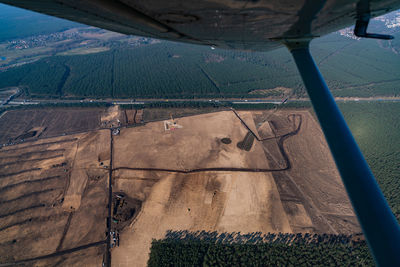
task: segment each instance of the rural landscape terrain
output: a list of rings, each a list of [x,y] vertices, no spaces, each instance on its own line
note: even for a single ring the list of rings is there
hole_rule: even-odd
[[[187,246],[177,251],[194,248],[184,240],[198,240],[197,246],[205,246],[207,250],[199,256],[212,260],[212,255],[209,240],[225,240],[227,246],[250,242],[270,244],[290,245],[293,250],[304,251],[297,241],[320,243],[328,252],[348,250],[351,243],[353,255],[349,254],[349,260],[362,256],[367,263],[373,262],[318,123],[308,108],[273,108],[265,110],[237,110],[229,108],[189,109],[123,109],[116,105],[106,108],[60,108],[5,111],[0,118],[0,141],[4,144],[0,150],[2,203],[0,233],[4,240],[0,245],[1,263],[43,266],[60,264],[64,266],[75,265],[97,266],[111,259],[113,266],[125,266],[134,261],[137,266],[158,265],[156,253],[167,253],[162,249],[167,243],[169,252],[179,239]],[[390,107],[400,109],[397,103],[354,103],[342,104],[344,109],[349,109],[356,122],[350,123],[357,137],[364,138],[361,131],[362,115],[357,109],[375,105],[383,105],[380,112],[389,113]],[[398,199],[388,199],[393,204],[399,216]],[[165,240],[154,244],[151,261],[149,257],[153,240]],[[397,189],[390,186],[394,198]],[[288,255],[296,255],[296,251],[291,251]],[[385,165],[380,170],[390,167]]]
[[[0,6],[0,71],[0,266],[237,266],[241,265],[262,266],[374,266],[373,260],[293,60],[285,48],[267,52],[233,51],[119,34],[6,6]],[[393,34],[397,38],[389,41],[359,39],[352,34],[351,27],[312,41],[311,51],[382,190],[396,218],[400,221],[400,123],[398,116],[400,109],[400,11],[371,20],[370,31]]]

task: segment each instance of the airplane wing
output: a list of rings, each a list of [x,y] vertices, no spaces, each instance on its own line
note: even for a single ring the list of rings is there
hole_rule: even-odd
[[[0,0],[3,3],[94,26],[126,34],[137,35],[183,42],[208,45],[223,48],[264,51],[281,46],[281,39],[308,38],[317,37],[340,29],[353,24],[365,5],[372,17],[378,16],[400,8],[400,2],[396,0],[254,0],[206,0],[202,1],[184,0],[68,0]]]

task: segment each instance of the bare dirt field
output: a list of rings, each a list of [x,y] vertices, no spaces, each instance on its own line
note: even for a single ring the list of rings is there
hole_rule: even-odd
[[[206,107],[204,108],[159,108],[143,109],[143,113],[142,118],[144,122],[148,122],[160,120],[170,119],[171,114],[174,118],[184,117],[187,116],[191,116],[199,114],[212,112],[216,112],[220,111],[220,108]]]
[[[106,244],[98,244],[100,245],[89,247],[89,248],[77,250],[77,251],[58,256],[48,258],[44,259],[40,259],[27,263],[31,266],[43,267],[46,266],[102,266],[103,259],[106,248]]]
[[[114,148],[117,153],[114,153],[114,161],[113,168],[116,169],[120,167],[139,167],[154,168],[177,169],[191,169],[217,167],[258,168],[265,168],[264,153],[261,144],[255,143],[251,153],[237,148],[236,144],[243,139],[247,132],[247,130],[236,117],[232,111],[225,111],[221,112],[186,117],[176,119],[177,124],[181,125],[183,128],[172,131],[165,131],[163,121],[149,123],[142,127],[121,129],[121,134],[115,137]],[[232,144],[225,144],[221,142],[221,138],[231,138]]]
[[[125,118],[124,123],[127,125],[131,125],[143,123],[143,109],[125,109],[123,114]]]
[[[167,230],[174,230],[234,232],[275,232],[352,233],[361,232],[319,126],[310,113],[304,110],[272,110],[270,111],[224,111],[175,119],[169,124],[182,126],[173,130],[168,130],[162,121],[149,123],[142,127],[121,129],[120,135],[114,137],[113,156],[113,189],[141,202],[140,210],[136,210],[132,223],[120,233],[120,247],[113,248],[112,255],[113,266],[128,266],[133,262],[138,266],[146,266],[151,240],[163,238]]]
[[[122,125],[125,121],[126,119],[125,113],[120,109],[118,105],[115,105],[108,108],[107,108],[106,112],[102,113],[101,118],[101,126],[104,128],[109,128],[118,127]]]
[[[0,120],[0,140],[25,139],[29,141],[0,148],[0,263],[20,264],[30,266],[100,266],[107,259],[107,251],[111,251],[112,266],[146,266],[152,239],[162,239],[169,230],[234,232],[333,233],[359,233],[360,229],[318,123],[307,110],[234,111],[228,110],[210,113],[211,109],[203,110],[200,115],[185,116],[197,109],[164,109],[124,110],[115,107],[107,109],[64,109],[7,112]],[[142,119],[148,122],[137,127],[122,127],[142,123]],[[100,127],[121,127],[117,129],[97,129]],[[64,132],[76,132],[63,136]],[[108,187],[111,176],[112,188]]]
[[[19,141],[23,138],[24,134],[33,133],[35,127],[42,127],[43,131],[39,137],[49,137],[93,130],[99,128],[101,115],[106,112],[105,109],[81,108],[70,109],[66,108],[55,108],[53,109],[40,109],[7,111],[5,115],[0,118],[0,144]],[[36,134],[31,137],[38,137]]]
[[[83,246],[89,246],[77,252],[85,262],[101,262],[103,258],[105,241],[108,194],[108,170],[103,167],[110,165],[110,144],[109,139],[110,133],[107,129],[99,131],[52,138],[48,138],[13,146],[3,147],[0,151],[0,239],[0,263],[18,263],[31,265],[33,261],[25,262],[24,260],[39,258],[34,266],[49,266],[51,261],[66,266],[77,260],[62,256],[63,252]],[[48,255],[61,256],[48,259],[39,259]],[[102,246],[103,250],[100,258],[98,248]]]

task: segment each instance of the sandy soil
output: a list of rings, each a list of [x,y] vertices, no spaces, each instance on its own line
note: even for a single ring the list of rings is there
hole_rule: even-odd
[[[281,175],[285,175],[291,184],[295,184],[297,191],[299,191],[307,204],[305,208],[312,220],[314,227],[314,231],[322,233],[324,232],[335,233],[351,233],[360,231],[357,221],[332,157],[322,132],[318,124],[308,111],[295,111],[303,117],[301,130],[298,135],[294,136],[286,141],[284,145],[291,160],[292,168],[285,172],[273,174],[277,181]],[[283,188],[281,194],[289,194],[294,192],[287,192]],[[282,112],[278,112],[276,116],[283,116]],[[330,218],[330,215],[336,215],[336,219]],[[293,203],[297,201],[288,200],[287,203]],[[343,223],[344,219],[348,223]],[[321,225],[319,227],[314,225]]]
[[[207,113],[221,111],[221,108],[208,107],[205,107],[201,108],[148,108],[142,109],[140,113],[137,115],[142,116],[143,122],[149,122],[163,120],[169,120],[172,114],[173,118],[178,118],[190,116]]]
[[[256,136],[252,142],[249,151],[238,148],[238,143],[248,141],[249,131],[232,111],[226,111],[181,118],[175,121],[184,127],[173,131],[165,131],[162,121],[147,124],[143,127],[122,129],[120,135],[114,138],[114,168],[118,168],[113,177],[114,188],[127,194],[143,202],[141,210],[129,227],[121,233],[120,246],[113,249],[112,256],[113,266],[128,266],[133,262],[138,266],[146,266],[151,240],[163,238],[167,230],[173,230],[237,232],[305,232],[328,233],[352,233],[360,231],[351,207],[319,126],[308,111],[280,111],[272,110],[264,112],[245,111],[237,112],[241,119]],[[144,167],[151,168],[185,170],[220,167],[275,169],[273,172],[256,173],[223,171],[219,172],[182,173],[135,170]],[[221,142],[221,138],[229,138],[232,143],[226,144]]]
[[[242,140],[246,134],[247,130],[230,110],[222,112],[212,113],[181,118],[174,120],[184,128],[171,131],[165,131],[163,121],[149,123],[142,127],[121,129],[121,134],[115,138],[114,148],[117,153],[114,153],[114,168],[125,167],[143,167],[152,168],[185,169],[220,167],[255,168],[266,168],[266,162],[263,155],[262,145],[255,142],[251,149],[251,153],[237,148],[236,144]],[[221,138],[229,138],[233,141],[229,144],[222,144]],[[253,128],[255,128],[253,121]]]
[[[53,257],[47,259],[39,260],[27,263],[26,266],[44,267],[47,266],[83,266],[87,267],[96,266],[102,266],[104,250],[106,249],[104,244],[99,246],[93,247],[68,254],[66,255]]]
[[[105,240],[107,205],[108,171],[103,166],[109,166],[110,134],[108,130],[44,139],[34,142],[0,148],[0,237],[0,263],[13,262],[37,257],[54,253],[99,241]],[[95,250],[82,250],[81,254],[91,258]],[[42,266],[41,262],[36,265]]]
[[[120,246],[112,249],[112,266],[146,266],[152,238],[163,238],[168,230],[236,232],[273,232],[354,233],[360,230],[320,128],[307,110],[270,110],[266,111],[222,111],[173,119],[182,128],[166,131],[162,120],[130,128],[121,127],[121,134],[113,136],[112,187],[114,194],[124,194],[129,204],[125,211],[132,211],[130,219],[119,225],[120,233]],[[91,244],[96,245],[74,252],[28,263],[37,266],[99,266],[103,260],[107,227],[108,182],[111,150],[111,130],[94,130],[101,126],[126,122],[125,113],[114,107],[105,111],[89,112],[84,116],[77,113],[67,113],[65,125],[60,123],[61,113],[49,114],[47,110],[33,112],[33,120],[29,120],[27,112],[6,114],[0,120],[8,128],[0,132],[0,138],[13,140],[20,135],[28,136],[30,131],[41,132],[40,139],[0,148],[0,256],[0,263],[12,262],[60,252]],[[164,110],[144,110],[143,117],[170,120],[169,113]],[[49,138],[44,136],[79,129],[93,130],[82,133]],[[134,123],[133,113],[128,111],[129,120]]]
[[[159,183],[155,184],[140,213],[133,223],[121,235],[121,245],[113,250],[112,259],[113,266],[129,266],[133,261],[138,266],[145,266],[148,258],[150,242],[154,238],[163,238],[167,230],[185,230],[195,231],[199,230],[229,232],[238,231],[243,232],[291,232],[291,228],[283,210],[275,184],[270,174],[256,173],[251,174],[241,173],[215,173],[211,172],[198,174],[174,174],[166,175]]]
[[[117,127],[121,125],[121,123],[125,121],[125,115],[120,109],[118,105],[114,105],[110,107],[109,107],[106,112],[103,113],[101,117],[101,123],[102,127],[106,127],[109,128],[113,127]]]
[[[70,176],[69,185],[65,195],[64,196],[63,208],[67,210],[69,209],[74,210],[79,209],[83,192],[86,188],[88,184],[88,180],[92,177],[101,177],[95,179],[101,179],[105,180],[108,172],[103,168],[109,166],[109,159],[110,141],[109,143],[110,133],[106,130],[102,130],[95,132],[89,133],[84,136],[77,142],[74,156],[74,160]],[[103,162],[103,165],[99,164]]]

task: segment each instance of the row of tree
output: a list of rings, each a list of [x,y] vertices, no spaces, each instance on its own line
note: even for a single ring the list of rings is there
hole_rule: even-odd
[[[374,262],[369,252],[366,242],[350,235],[286,234],[282,233],[261,235],[261,233],[253,233],[245,235],[238,233],[232,233],[200,232],[192,233],[186,231],[168,232],[165,240],[153,240],[148,265],[153,266],[330,266],[373,266]]]

